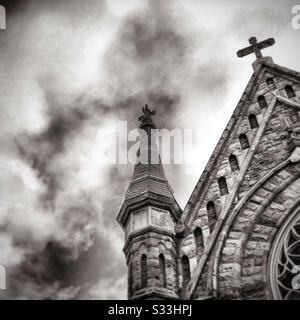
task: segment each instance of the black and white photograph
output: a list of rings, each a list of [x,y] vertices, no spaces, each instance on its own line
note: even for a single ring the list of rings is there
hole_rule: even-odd
[[[3,0],[0,6],[0,300],[78,300],[115,301],[105,311],[107,318],[113,315],[126,320],[147,316],[180,315],[183,320],[197,315],[194,306],[209,303],[212,308],[216,300],[300,300],[300,0],[239,1],[235,0]],[[124,307],[141,300],[155,300],[149,307]]]

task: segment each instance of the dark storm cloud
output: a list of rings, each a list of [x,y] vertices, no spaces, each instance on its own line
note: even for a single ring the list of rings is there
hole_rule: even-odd
[[[148,6],[146,10],[129,16],[125,20],[121,25],[120,29],[106,55],[106,59],[107,67],[114,84],[113,89],[119,101],[128,101],[128,107],[139,107],[138,113],[142,104],[148,103],[152,108],[156,108],[162,116],[167,110],[169,117],[181,98],[178,90],[178,84],[175,78],[177,74],[181,64],[185,63],[185,55],[189,49],[189,42],[185,37],[184,30],[181,34],[176,27],[176,16],[172,16],[169,10],[165,10],[172,5],[168,0],[164,3],[155,1],[148,1]],[[128,111],[128,115],[133,114],[136,120],[137,113]],[[123,103],[122,108],[128,108]]]
[[[227,87],[228,71],[218,60],[220,54],[218,42],[207,34],[205,27],[197,30],[188,28],[192,22],[191,17],[184,8],[171,1],[163,2],[148,0],[146,9],[132,14],[125,18],[104,57],[105,67],[109,75],[108,82],[116,103],[120,108],[120,114],[122,118],[130,121],[131,126],[136,125],[136,121],[141,111],[141,106],[147,103],[151,108],[157,111],[160,127],[174,128],[179,125],[175,120],[177,111],[184,112],[186,107],[182,98],[186,93],[185,83],[188,88],[192,87],[200,97],[202,93],[204,99],[213,95],[217,98],[222,96]],[[201,50],[210,57],[209,61],[202,59],[200,54]],[[208,108],[202,104],[201,108]]]
[[[111,141],[103,141],[109,146],[99,153],[95,137],[98,129],[108,127],[119,120],[128,120],[130,129],[137,127],[142,105],[147,104],[157,111],[156,121],[159,127],[172,129],[178,127],[178,114],[183,115],[190,111],[185,99],[188,93],[196,102],[192,110],[194,117],[193,121],[197,121],[200,112],[216,105],[216,101],[225,101],[229,72],[224,62],[228,57],[222,50],[222,41],[210,34],[202,24],[196,28],[192,17],[177,1],[145,1],[145,6],[120,17],[117,31],[109,35],[110,40],[104,44],[104,50],[94,52],[93,43],[102,43],[107,28],[115,22],[104,1],[91,0],[87,1],[76,0],[50,1],[26,1],[8,1],[7,6],[11,17],[18,16],[14,25],[1,40],[4,55],[2,68],[12,73],[10,86],[2,83],[2,87],[16,100],[1,100],[1,106],[5,111],[4,120],[0,117],[2,127],[11,119],[17,122],[9,125],[5,133],[18,147],[12,166],[25,171],[33,187],[22,198],[12,199],[14,203],[28,203],[26,211],[19,209],[19,215],[14,216],[11,212],[18,209],[9,203],[6,216],[0,221],[2,230],[8,238],[10,257],[18,256],[17,260],[11,262],[10,274],[11,286],[6,293],[6,298],[56,299],[61,298],[106,298],[125,297],[126,267],[122,253],[123,235],[115,220],[132,173],[132,167],[114,165],[102,166],[97,163],[109,150]],[[85,73],[81,68],[84,58],[83,41],[88,38],[88,61],[96,56],[91,68],[98,75],[93,77],[89,87],[83,85]],[[246,15],[239,11],[228,28],[242,36],[250,27]],[[21,178],[13,172],[6,196],[16,195],[27,189]],[[261,22],[265,17],[270,26],[279,18],[266,11],[262,14],[252,13]],[[38,92],[36,106],[32,109],[31,94]],[[36,122],[43,124],[33,129],[34,118],[38,114]],[[35,84],[20,91],[21,86],[31,82]],[[96,34],[90,39],[90,30],[97,30]],[[239,24],[246,22],[247,26],[238,28]],[[181,170],[172,170],[174,177]],[[108,24],[100,24],[106,19],[110,20]],[[22,224],[18,225],[20,215]]]
[[[209,64],[202,65],[200,60],[195,59],[197,46],[208,51],[211,43],[203,30],[196,33],[189,28],[189,16],[171,1],[158,2],[149,0],[144,8],[125,16],[105,52],[103,57],[99,83],[95,80],[96,91],[81,90],[64,92],[60,85],[65,81],[63,72],[56,65],[53,71],[50,65],[45,71],[45,58],[35,65],[34,59],[27,57],[30,67],[35,69],[34,81],[43,94],[40,102],[43,106],[42,113],[45,123],[37,132],[20,131],[15,137],[18,147],[20,160],[31,167],[44,188],[37,195],[42,212],[41,219],[48,215],[56,227],[44,239],[34,239],[34,231],[26,224],[22,237],[15,242],[14,250],[25,251],[22,261],[10,270],[12,282],[6,297],[55,299],[59,298],[96,297],[108,298],[118,296],[113,283],[123,283],[125,272],[124,258],[116,250],[116,243],[123,241],[121,232],[115,220],[131,175],[132,167],[112,166],[93,169],[81,160],[85,150],[93,147],[93,143],[86,144],[87,137],[103,126],[109,118],[128,120],[130,129],[136,127],[142,105],[148,103],[151,108],[157,110],[160,127],[175,128],[174,118],[179,108],[184,112],[182,97],[185,93],[182,84],[188,79],[203,94],[213,94],[226,85],[226,76],[219,80],[221,70],[213,73],[214,57]],[[32,1],[26,2],[27,14],[18,26],[26,25],[27,18],[54,12],[58,14],[58,25],[67,24],[70,28],[61,30],[77,40],[76,32],[83,28],[80,23],[95,17],[97,12],[103,12],[105,6],[102,2],[91,12],[96,2],[68,1]],[[77,41],[69,45],[64,43],[65,34],[61,34],[63,43],[58,42],[59,58],[54,54],[49,56],[49,62],[56,59],[58,65],[70,55],[70,50],[80,51],[82,31]],[[16,241],[18,228],[10,223],[2,227]],[[93,173],[86,178],[78,177],[86,166]],[[23,53],[23,46],[18,44],[18,50],[11,51],[18,59]],[[98,181],[92,188],[86,186],[95,175]],[[212,71],[207,85],[203,80],[208,70]],[[22,41],[32,34],[21,33]],[[44,36],[35,29],[41,42]],[[76,69],[79,65],[76,59],[72,67]],[[112,285],[114,292],[105,292]],[[14,14],[21,13],[15,7]],[[51,40],[60,41],[59,36]],[[43,52],[51,49],[51,44]],[[12,56],[8,56],[9,61],[13,60]]]
[[[117,279],[120,271],[120,266],[114,255],[110,240],[102,236],[94,230],[87,230],[85,226],[99,223],[95,218],[97,214],[92,214],[90,208],[86,206],[79,208],[80,207],[69,208],[63,215],[64,222],[63,225],[71,236],[75,233],[85,234],[89,233],[89,239],[75,245],[67,241],[52,240],[47,242],[45,247],[28,255],[22,264],[16,268],[10,294],[15,297],[22,298],[24,294],[23,288],[25,287],[30,288],[27,293],[31,298],[46,299],[51,299],[64,298],[60,296],[67,288],[72,288],[69,294],[68,298],[80,298],[89,288],[99,281],[99,277]],[[104,261],[110,261],[110,263],[104,263]],[[23,287],[19,287],[21,282]]]
[[[21,156],[28,160],[33,169],[37,171],[39,176],[43,182],[48,187],[47,192],[44,196],[45,201],[50,201],[54,199],[59,185],[59,181],[62,177],[63,173],[54,171],[49,168],[54,158],[59,154],[64,152],[67,139],[77,134],[89,117],[88,113],[84,109],[80,109],[78,106],[62,106],[55,100],[54,93],[50,93],[45,90],[45,99],[47,107],[46,113],[48,120],[48,126],[39,134],[28,135],[23,135],[17,138],[17,144],[18,144]]]
[[[64,230],[62,236],[51,239],[44,243],[44,246],[34,246],[34,242],[27,237],[21,241],[15,240],[15,247],[21,247],[28,246],[30,249],[22,263],[9,271],[10,282],[9,287],[5,294],[4,298],[10,298],[21,299],[25,298],[36,299],[41,299],[78,298],[86,295],[90,287],[94,285],[102,278],[107,278],[118,279],[121,270],[120,265],[115,255],[111,240],[102,235],[98,231],[99,220],[97,212],[98,208],[91,206],[91,200],[88,196],[80,205],[75,203],[64,211],[57,217],[59,226]],[[65,290],[67,290],[68,295],[64,298]],[[3,227],[2,232],[7,230]],[[82,192],[81,197],[85,197]]]
[[[8,172],[9,185],[14,191],[19,190],[19,201],[9,199],[9,189],[1,202],[2,210],[0,223],[1,227],[1,245],[6,245],[7,252],[1,249],[1,263],[6,265],[9,279],[8,289],[0,294],[2,298],[23,299],[72,298],[77,297],[83,288],[88,289],[99,277],[99,273],[105,265],[96,253],[99,248],[106,248],[108,253],[112,252],[111,241],[100,235],[101,223],[98,219],[102,213],[100,205],[86,196],[85,185],[72,184],[70,180],[80,168],[70,154],[70,143],[75,152],[81,156],[80,149],[84,141],[79,134],[91,127],[97,128],[104,120],[108,107],[101,107],[101,102],[88,98],[89,102],[84,101],[87,93],[83,90],[74,93],[62,86],[59,78],[64,72],[47,64],[55,59],[64,66],[66,59],[64,55],[75,48],[80,53],[81,38],[85,29],[92,30],[97,28],[97,19],[101,19],[105,11],[105,1],[71,1],[42,1],[10,2],[6,7],[9,17],[13,19],[6,32],[1,34],[2,65],[2,69],[7,69],[8,78],[2,80],[1,86],[10,92],[10,100],[1,103],[3,124],[8,122],[5,117],[10,110],[16,110],[15,119],[22,119],[30,114],[32,106],[29,98],[37,86],[42,94],[37,103],[38,108],[42,110],[39,118],[45,125],[36,132],[30,130],[35,120],[29,117],[29,128],[23,126],[22,120],[16,125],[7,123],[8,138],[16,143],[19,153],[11,155],[8,162],[27,170],[34,184],[39,181],[41,189],[28,192],[21,178],[15,172]],[[50,35],[49,42],[45,41],[42,29],[47,32],[50,28],[54,30],[60,29],[63,34]],[[40,15],[46,18],[50,15],[51,27],[44,29],[43,20],[39,20]],[[68,39],[68,29],[73,26],[70,45],[64,43],[64,35]],[[21,94],[24,83],[35,84]],[[53,56],[49,53],[55,42],[58,49]],[[13,104],[13,98],[20,96],[21,105]],[[19,83],[9,84],[15,74]],[[101,258],[106,258],[106,251],[101,249]],[[80,276],[82,267],[85,271],[85,277]],[[32,47],[27,45],[28,39],[32,41]],[[89,267],[90,262],[95,269]],[[38,54],[41,47],[42,55]],[[18,87],[15,93],[13,87]],[[54,11],[57,15],[51,16]],[[29,179],[25,174],[24,179]],[[23,211],[22,217],[18,216]],[[35,116],[35,112],[30,115]]]

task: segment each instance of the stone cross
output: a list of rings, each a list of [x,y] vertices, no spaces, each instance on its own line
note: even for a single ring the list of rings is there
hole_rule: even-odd
[[[249,43],[252,45],[242,49],[237,52],[237,56],[241,58],[242,57],[246,56],[252,53],[255,53],[257,59],[259,59],[263,57],[261,50],[271,46],[275,44],[275,40],[274,38],[270,38],[266,40],[259,42],[258,43],[256,37],[252,37],[249,39]]]

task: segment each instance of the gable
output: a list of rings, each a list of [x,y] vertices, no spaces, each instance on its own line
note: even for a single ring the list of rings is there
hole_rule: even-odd
[[[246,191],[265,174],[279,163],[287,159],[289,155],[286,147],[282,146],[281,134],[283,129],[282,118],[290,119],[294,122],[299,121],[300,73],[290,72],[285,69],[273,64],[271,66],[264,65],[254,73],[216,148],[205,169],[184,211],[183,221],[187,227],[186,236],[181,243],[179,255],[183,253],[190,258],[193,276],[189,287],[195,286],[201,278],[201,273],[206,265],[206,261],[212,249],[224,222],[228,216],[229,212],[238,202]],[[205,248],[204,253],[201,257],[195,255],[197,251],[192,240],[193,230],[197,227],[202,227]],[[214,201],[218,218],[214,225],[209,222],[206,205],[210,201]],[[225,177],[230,194],[221,196],[218,183],[219,177]],[[292,85],[298,98],[288,99],[284,89],[285,85]],[[236,173],[230,165],[229,160],[231,155],[236,156],[240,170]],[[245,134],[249,142],[249,148],[243,150],[239,138],[241,134]],[[267,107],[262,108],[258,102],[258,97],[262,95],[266,98]],[[252,127],[248,118],[252,114],[256,116],[258,127]],[[272,78],[277,88],[271,91],[266,82],[267,78]],[[275,152],[276,159],[272,156]]]
[[[259,96],[264,96],[268,105],[270,104],[274,96],[267,86],[266,81],[269,77],[273,78],[277,88],[273,93],[282,97],[285,103],[291,104],[287,97],[284,89],[285,85],[292,85],[297,95],[300,96],[300,73],[284,68],[274,64],[266,64],[254,72],[234,112],[219,141],[208,163],[195,188],[183,212],[182,219],[183,223],[189,225],[195,219],[195,215],[206,207],[204,202],[211,201],[216,201],[217,212],[220,212],[220,208],[226,201],[218,196],[218,189],[217,178],[221,176],[226,176],[229,188],[235,183],[234,181],[237,174],[232,174],[229,162],[229,157],[232,153],[237,157],[239,165],[243,163],[247,150],[241,150],[240,143],[238,139],[240,134],[245,134],[251,144],[255,136],[257,130],[251,128],[249,122],[249,115],[253,114],[256,116],[258,123],[260,123],[266,109],[261,109],[257,100]],[[202,209],[200,204],[202,202]],[[206,199],[204,199],[207,193]]]
[[[294,107],[282,102],[278,101],[273,111],[263,135],[257,149],[249,166],[243,182],[241,185],[238,195],[239,199],[243,197],[246,192],[259,180],[268,172],[287,159],[290,155],[287,136],[286,133],[286,124],[289,123],[294,124],[300,120],[300,109]]]

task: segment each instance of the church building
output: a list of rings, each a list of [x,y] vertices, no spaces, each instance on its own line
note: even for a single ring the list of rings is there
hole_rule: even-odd
[[[261,50],[274,44],[274,38],[259,42],[253,37],[249,40],[250,46],[237,52],[239,58],[254,52],[257,58],[253,64],[254,72],[246,88],[184,209],[180,208],[166,177],[157,149],[151,145],[151,130],[156,127],[151,117],[155,114],[145,107],[140,126],[147,134],[146,143],[140,145],[140,154],[145,147],[149,154],[158,156],[158,163],[137,163],[134,168],[133,176],[117,219],[125,234],[124,251],[128,267],[128,299],[135,299],[278,299],[300,299],[300,73],[275,64],[271,57],[263,57]]]

